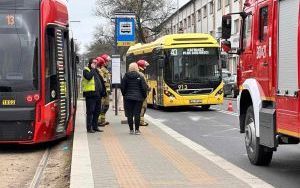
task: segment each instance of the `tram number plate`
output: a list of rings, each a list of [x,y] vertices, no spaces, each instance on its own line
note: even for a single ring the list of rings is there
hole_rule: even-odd
[[[194,100],[190,100],[190,104],[197,104],[202,103],[202,100],[200,99],[192,99]]]
[[[16,105],[16,100],[2,100],[1,104],[4,106],[9,106]]]

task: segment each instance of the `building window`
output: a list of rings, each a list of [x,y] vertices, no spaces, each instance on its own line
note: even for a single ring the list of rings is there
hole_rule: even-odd
[[[180,21],[180,26],[181,30],[183,27],[183,23],[184,22]]]
[[[220,0],[218,0],[217,5],[217,10],[220,10],[222,6],[222,1]]]
[[[203,8],[203,17],[206,18],[207,16],[207,6],[206,4]]]
[[[239,31],[239,19],[235,19],[237,20],[234,20],[234,34],[237,34]]]
[[[184,29],[188,28],[187,27],[187,21],[188,20],[184,19]]]
[[[188,27],[191,27],[191,16],[188,16]]]
[[[198,21],[201,21],[202,17],[202,13],[200,8],[197,12],[198,12]]]
[[[209,4],[210,5],[210,9],[209,13],[212,14],[214,13],[214,5],[212,0]]]
[[[230,0],[225,0],[225,6],[229,6],[230,4]]]
[[[191,21],[192,23],[190,24],[195,25],[195,14],[193,13],[191,17]]]

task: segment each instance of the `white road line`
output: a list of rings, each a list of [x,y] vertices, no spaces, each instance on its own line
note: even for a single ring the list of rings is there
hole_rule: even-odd
[[[240,168],[224,159],[208,150],[204,147],[199,144],[198,144],[187,138],[160,122],[153,118],[148,115],[145,115],[145,118],[163,131],[178,141],[191,149],[212,162],[225,171],[234,176],[240,180],[244,182],[253,188],[269,188],[273,187],[273,186],[253,175]]]
[[[234,131],[239,129],[236,128],[230,128],[232,129],[228,129],[219,131],[213,132],[209,134],[201,135],[204,136],[213,136],[215,134],[223,133],[229,131]]]
[[[39,186],[40,180],[42,176],[44,170],[47,164],[49,156],[50,153],[49,148],[47,148],[43,155],[42,159],[41,159],[34,176],[31,183],[29,187],[32,188],[37,188]]]
[[[216,110],[218,112],[223,113],[229,115],[235,116],[238,117],[239,116],[238,113],[226,111],[225,110],[221,110],[220,108],[211,107],[212,110]]]

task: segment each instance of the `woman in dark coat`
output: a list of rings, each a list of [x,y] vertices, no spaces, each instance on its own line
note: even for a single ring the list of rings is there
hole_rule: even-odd
[[[147,93],[148,87],[145,80],[139,73],[138,65],[135,63],[131,63],[129,66],[129,70],[124,76],[121,83],[121,91],[124,99],[124,103],[125,111],[127,117],[130,130],[130,134],[134,133],[133,123],[133,119],[134,117],[135,127],[135,134],[140,134],[139,125],[140,127],[140,115],[143,101],[147,97]]]

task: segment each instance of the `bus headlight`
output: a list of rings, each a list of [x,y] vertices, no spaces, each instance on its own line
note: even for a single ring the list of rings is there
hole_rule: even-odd
[[[167,90],[164,90],[164,94],[168,97],[169,97],[170,101],[173,102],[173,100],[177,99],[176,98],[172,93]]]
[[[223,93],[223,89],[220,89],[216,94],[215,96],[222,95]]]

